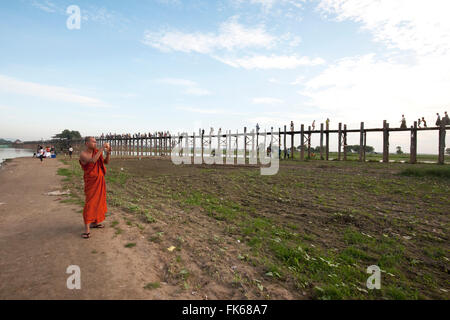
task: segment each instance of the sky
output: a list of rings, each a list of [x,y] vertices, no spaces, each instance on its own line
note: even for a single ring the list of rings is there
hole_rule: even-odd
[[[139,0],[113,1],[17,0],[0,2],[0,138],[28,140],[47,139],[65,129],[78,130],[83,136],[107,133],[170,131],[175,133],[213,127],[233,131],[254,128],[258,122],[262,130],[283,127],[293,121],[297,131],[302,123],[307,127],[315,120],[318,125],[329,118],[331,128],[336,129],[339,122],[347,124],[348,128],[358,128],[363,120],[366,127],[381,127],[383,120],[387,120],[391,127],[398,127],[403,113],[409,125],[423,115],[429,124],[434,126],[436,112],[450,111],[450,20],[448,16],[450,0]],[[437,153],[437,132],[419,132],[418,153]],[[409,133],[391,133],[391,152],[399,144],[405,152],[409,150]],[[80,9],[80,29],[68,28],[72,12],[66,10],[74,4]],[[368,134],[368,144],[381,151],[381,135]],[[349,136],[348,144],[359,144],[359,134]],[[338,143],[333,137],[331,148]]]

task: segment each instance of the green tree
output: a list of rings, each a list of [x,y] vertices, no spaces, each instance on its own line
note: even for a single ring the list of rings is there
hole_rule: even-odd
[[[366,153],[373,153],[375,150],[373,146],[365,146],[365,149]]]
[[[80,132],[78,131],[73,131],[66,129],[61,132],[62,133],[56,134],[51,138],[56,139],[55,144],[62,149],[67,149],[75,140],[79,140],[82,138]]]
[[[450,148],[447,148],[446,151],[447,154],[450,155]]]
[[[353,151],[352,147],[354,146],[351,145],[346,145],[348,146],[344,146],[344,150],[348,153],[354,152]]]
[[[360,145],[348,145],[345,147],[347,150],[347,152],[359,153],[360,151]],[[365,151],[366,153],[370,153],[374,152],[374,147],[370,146],[365,146]]]
[[[401,154],[403,154],[403,151],[402,151],[400,146],[397,146],[396,149],[397,149],[396,153],[400,155]]]

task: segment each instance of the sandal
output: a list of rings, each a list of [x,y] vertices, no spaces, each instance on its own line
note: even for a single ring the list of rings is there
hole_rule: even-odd
[[[90,233],[83,233],[82,232],[81,237],[85,239],[89,239],[90,237]]]
[[[102,228],[106,227],[102,224],[97,224],[94,226],[89,227],[91,228]]]

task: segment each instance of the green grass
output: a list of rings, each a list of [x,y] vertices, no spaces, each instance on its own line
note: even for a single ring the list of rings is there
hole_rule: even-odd
[[[148,213],[149,212],[144,212],[145,221],[148,223],[155,223],[156,221],[157,220]]]
[[[155,289],[160,288],[160,283],[158,282],[149,282],[151,283],[147,283],[144,287],[144,289],[152,290]]]
[[[105,177],[107,183],[116,183],[123,186],[127,181],[129,177],[130,176],[126,173],[118,169],[114,168],[115,169],[108,170],[108,171]]]
[[[225,220],[229,221],[235,218],[240,208],[238,205],[230,201],[225,201],[213,195],[208,193],[204,193],[197,191],[189,192],[182,192],[178,198],[181,199],[184,204],[192,206],[197,206],[201,207],[206,211],[208,215],[218,220]]]
[[[421,177],[433,177],[446,178],[450,178],[450,167],[446,166],[442,166],[444,167],[432,168],[416,167],[412,167],[405,169],[400,172],[400,175],[406,176]]]
[[[400,161],[408,162],[410,159],[410,154],[406,153],[401,154],[389,153],[389,161],[402,162]],[[424,154],[417,154],[417,162],[438,162],[438,155]],[[383,153],[366,153],[365,157],[367,162],[380,162],[383,158]],[[347,153],[347,161],[359,161],[359,153]],[[305,149],[305,160],[310,161],[320,160],[320,153],[312,152],[316,155],[310,159],[307,159],[307,149]],[[329,152],[329,159],[338,159],[338,152]],[[294,151],[294,160],[300,160],[300,151]],[[450,155],[446,154],[445,157],[445,161],[447,164],[450,160]],[[280,159],[283,159],[284,154],[282,149]],[[341,158],[342,160],[345,153],[341,152]],[[285,160],[291,161],[291,158]],[[325,151],[324,156],[325,158]]]
[[[71,177],[73,173],[72,170],[71,170],[67,168],[59,168],[57,171],[57,173],[58,175],[67,177]]]
[[[287,167],[282,165],[277,176],[260,176],[259,171],[245,168],[222,170],[217,168],[183,171],[177,167],[155,174],[152,161],[137,162],[112,162],[110,172],[125,167],[126,179],[119,174],[108,182],[108,203],[138,217],[147,223],[154,223],[158,228],[146,236],[149,242],[162,243],[172,238],[158,222],[168,218],[173,223],[179,223],[175,215],[166,215],[171,209],[193,215],[204,214],[205,229],[213,225],[218,238],[207,242],[210,249],[220,252],[223,245],[218,239],[234,238],[229,249],[235,249],[234,258],[245,264],[256,267],[255,272],[260,272],[259,277],[275,286],[281,282],[290,290],[307,293],[307,298],[324,299],[409,299],[446,297],[439,288],[447,288],[446,274],[441,265],[446,264],[449,251],[445,236],[449,224],[443,219],[450,205],[448,194],[449,182],[446,178],[449,169],[435,164],[361,163],[355,161],[309,162],[291,161]],[[368,290],[365,285],[368,275],[365,268],[374,264],[383,269],[381,290]],[[177,270],[174,275],[184,281],[190,275]],[[189,241],[201,235],[183,234],[183,239]],[[412,184],[410,175],[434,179],[414,179]],[[77,176],[74,172],[70,178],[76,182]],[[116,235],[122,232],[117,226]],[[265,293],[268,285],[262,284]],[[192,251],[192,260],[197,253]],[[197,276],[194,272],[189,279]],[[79,169],[75,166],[72,173]]]
[[[136,243],[128,243],[124,246],[127,248],[131,248],[136,246]]]

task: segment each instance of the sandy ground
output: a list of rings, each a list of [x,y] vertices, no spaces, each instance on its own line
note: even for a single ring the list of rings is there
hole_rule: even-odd
[[[141,236],[126,230],[120,237],[115,237],[113,228],[108,227],[113,213],[107,214],[106,229],[93,229],[89,240],[82,239],[83,225],[80,205],[61,203],[61,197],[45,195],[51,191],[62,190],[62,177],[57,175],[57,169],[65,165],[54,159],[48,159],[43,162],[30,158],[18,158],[3,164],[0,170],[0,299],[165,299],[169,298],[182,299],[202,299],[181,291],[177,287],[161,282],[161,287],[157,290],[147,290],[143,288],[146,283],[159,282],[164,263],[150,245],[140,245],[138,250],[130,250],[123,245]],[[78,265],[81,270],[81,290],[68,290],[66,283],[67,279],[70,275],[65,272],[69,265]]]

